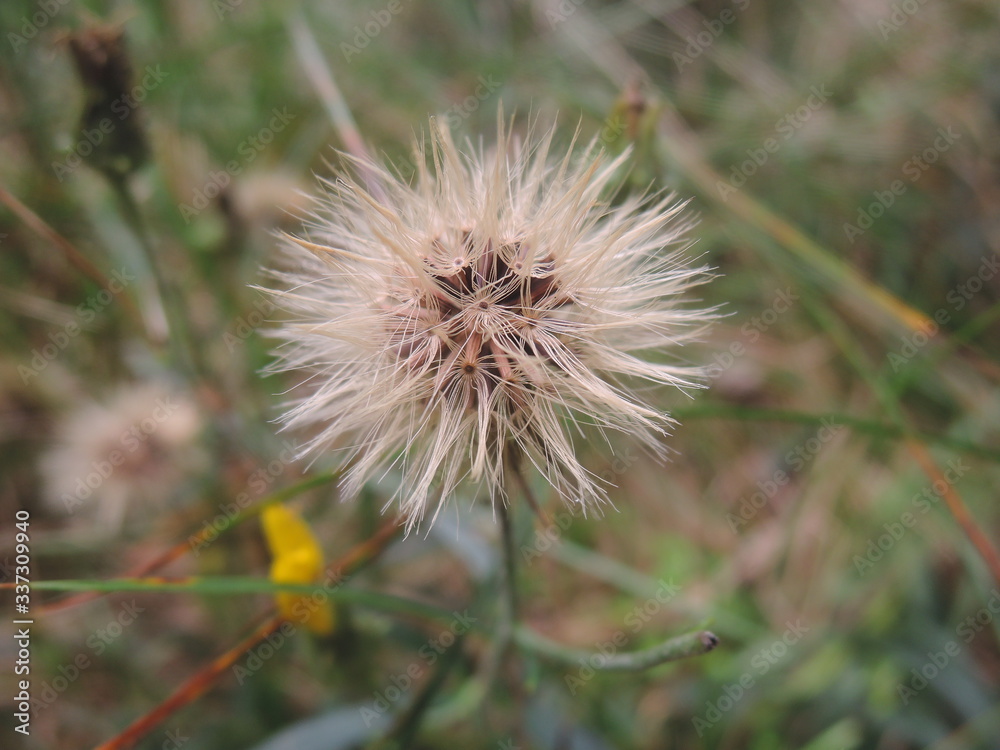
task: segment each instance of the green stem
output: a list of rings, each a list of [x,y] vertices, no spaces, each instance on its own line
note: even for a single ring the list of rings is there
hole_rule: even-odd
[[[823,420],[831,420],[843,425],[856,432],[883,438],[900,440],[912,437],[925,442],[994,461],[1000,461],[1000,450],[959,438],[936,434],[884,422],[866,419],[839,412],[809,413],[792,410],[750,407],[704,401],[696,405],[679,407],[671,410],[672,415],[683,421],[695,419],[729,419],[743,421],[768,421],[821,426]]]
[[[192,383],[197,382],[203,370],[195,341],[185,313],[186,307],[181,294],[170,282],[151,240],[141,211],[133,195],[127,177],[108,177],[121,207],[122,214],[143,251],[152,274],[168,326],[168,344],[174,364],[182,370]]]
[[[503,589],[503,608],[501,614],[501,623],[500,633],[507,640],[511,639],[518,617],[518,604],[515,549],[512,521],[510,511],[502,502],[499,511],[504,562]]]
[[[201,545],[210,543],[229,530],[251,518],[258,516],[268,506],[283,503],[300,495],[310,490],[330,483],[338,479],[341,471],[334,471],[307,478],[289,486],[276,491],[265,497],[249,507],[231,516],[227,516],[221,527],[213,526],[209,527],[215,532],[208,541],[204,539],[205,527],[189,536],[188,542],[196,547]]]
[[[586,664],[600,671],[642,671],[665,663],[705,654],[714,649],[719,643],[717,636],[706,630],[693,631],[671,638],[656,646],[644,650],[626,653],[617,653],[610,655],[569,647],[550,640],[525,627],[518,627],[515,632],[515,639],[520,646],[556,661],[575,666]]]
[[[355,604],[372,609],[397,613],[436,622],[449,623],[454,619],[454,614],[446,609],[398,596],[350,587],[334,580],[327,584],[277,583],[262,577],[221,576],[217,577],[190,577],[170,579],[161,577],[97,579],[44,580],[32,581],[32,588],[42,591],[122,593],[126,592],[143,592],[163,594],[190,594],[232,596],[259,594],[293,593],[305,596],[323,596],[335,601]],[[2,583],[0,589],[13,589],[14,583]]]
[[[509,514],[506,506],[501,504],[499,511],[502,541],[501,545],[504,561],[503,573],[500,577],[501,588],[498,617],[493,640],[480,680],[482,688],[479,699],[484,699],[496,682],[505,657],[514,641],[514,632],[518,609],[516,587],[516,573],[513,537]]]

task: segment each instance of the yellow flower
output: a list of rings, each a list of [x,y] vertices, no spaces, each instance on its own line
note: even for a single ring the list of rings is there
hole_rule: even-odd
[[[262,513],[262,525],[268,547],[273,558],[269,578],[276,583],[308,584],[317,582],[324,571],[325,563],[322,550],[308,526],[298,514],[280,503],[265,507]],[[279,612],[285,619],[305,627],[315,634],[326,635],[333,631],[335,620],[330,601],[315,596],[292,593],[280,593],[275,596]]]

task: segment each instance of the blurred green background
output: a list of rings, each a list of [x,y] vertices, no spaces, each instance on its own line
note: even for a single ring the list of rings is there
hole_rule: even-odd
[[[1000,582],[966,532],[978,529],[988,547],[1000,536],[1000,7],[990,2],[843,0],[833,2],[598,0],[287,3],[239,0],[128,3],[7,0],[0,7],[0,308],[0,509],[4,582],[11,582],[15,509],[30,510],[34,580],[122,577],[227,513],[337,465],[296,463],[272,422],[291,379],[261,376],[271,344],[260,333],[276,315],[252,286],[273,258],[276,230],[295,230],[317,175],[334,175],[343,135],[332,123],[324,70],[332,74],[366,144],[408,172],[410,142],[438,114],[459,134],[490,142],[500,102],[522,130],[529,115],[557,125],[566,144],[577,128],[613,151],[634,147],[625,188],[675,190],[700,217],[691,253],[719,271],[699,293],[727,314],[689,359],[712,364],[712,387],[694,396],[655,394],[680,420],[666,466],[640,455],[625,436],[583,447],[588,467],[617,484],[604,517],[569,517],[544,540],[524,505],[517,507],[523,621],[559,642],[596,650],[624,635],[632,650],[703,624],[723,640],[709,655],[635,674],[593,674],[522,653],[501,664],[500,687],[481,700],[471,689],[487,655],[497,599],[498,541],[489,507],[477,506],[388,548],[345,587],[392,594],[477,618],[482,629],[445,648],[462,623],[376,605],[341,604],[333,637],[297,633],[256,663],[246,660],[137,744],[142,748],[672,748],[944,749],[1000,747]],[[13,733],[5,702],[4,747],[88,748],[108,739],[241,639],[272,599],[267,594],[126,592],[40,613],[61,595],[34,590],[33,689],[37,704],[29,740]],[[354,504],[339,504],[334,483],[299,494],[297,501],[331,560],[372,536],[393,476]],[[268,553],[253,521],[158,571],[171,576],[267,576]],[[131,81],[102,79],[109,52],[132,68]],[[4,684],[13,671],[14,647],[4,638]],[[562,507],[532,478],[552,515]],[[966,531],[954,516],[956,506],[970,513]],[[115,448],[124,462],[102,472]]]

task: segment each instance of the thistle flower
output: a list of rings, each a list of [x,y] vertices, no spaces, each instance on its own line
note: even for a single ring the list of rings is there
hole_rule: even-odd
[[[372,188],[347,174],[327,183],[305,238],[288,237],[289,269],[274,274],[287,290],[272,293],[291,319],[275,332],[283,341],[275,369],[310,372],[284,418],[285,426],[315,430],[301,454],[314,456],[339,446],[350,454],[351,464],[342,481],[346,496],[354,495],[372,477],[395,467],[403,477],[395,497],[411,528],[433,507],[435,517],[463,479],[487,485],[492,500],[504,500],[504,472],[525,456],[564,498],[586,509],[607,499],[605,487],[579,462],[573,441],[585,438],[582,424],[629,433],[661,455],[670,417],[639,399],[634,387],[642,382],[696,388],[701,368],[645,358],[689,342],[712,316],[712,312],[680,307],[682,292],[705,279],[705,269],[688,267],[681,255],[687,223],[672,196],[635,196],[611,206],[607,193],[628,154],[608,160],[593,143],[579,156],[550,157],[553,134],[522,144],[501,124],[496,149],[457,148],[448,131],[433,121],[430,145],[416,147],[416,178],[409,184],[370,161],[353,160]]]

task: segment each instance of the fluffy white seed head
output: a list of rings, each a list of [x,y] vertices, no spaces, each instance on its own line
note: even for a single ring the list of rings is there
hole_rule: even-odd
[[[343,448],[352,458],[344,479],[345,495],[354,495],[368,479],[395,466],[403,478],[395,499],[412,527],[431,509],[435,514],[465,479],[486,486],[492,499],[504,499],[504,472],[512,460],[528,459],[563,497],[586,508],[605,499],[605,488],[577,459],[574,441],[584,438],[583,424],[627,432],[658,452],[670,417],[639,399],[633,389],[642,382],[696,388],[700,369],[666,360],[701,330],[713,312],[681,308],[682,292],[705,279],[705,268],[689,268],[680,254],[686,223],[672,197],[636,197],[612,206],[606,203],[610,185],[624,158],[606,160],[595,147],[554,159],[550,155],[551,135],[523,145],[501,126],[495,150],[457,148],[448,132],[433,123],[429,147],[416,148],[417,175],[410,185],[369,162],[356,166],[379,188],[370,190],[349,175],[327,184],[306,238],[288,238],[289,269],[275,274],[284,290],[272,292],[290,319],[276,333],[283,340],[277,369],[309,372],[283,419],[289,427],[312,429],[303,455]]]
[[[129,517],[130,505],[140,505],[147,513],[150,507],[163,506],[179,497],[186,481],[205,468],[203,453],[197,447],[196,439],[203,426],[197,405],[191,397],[155,382],[137,385],[119,385],[104,402],[80,402],[59,421],[51,448],[43,455],[40,469],[45,481],[44,497],[54,511],[80,520],[73,533],[113,535],[120,532]],[[140,521],[142,514],[132,513],[131,521]]]

